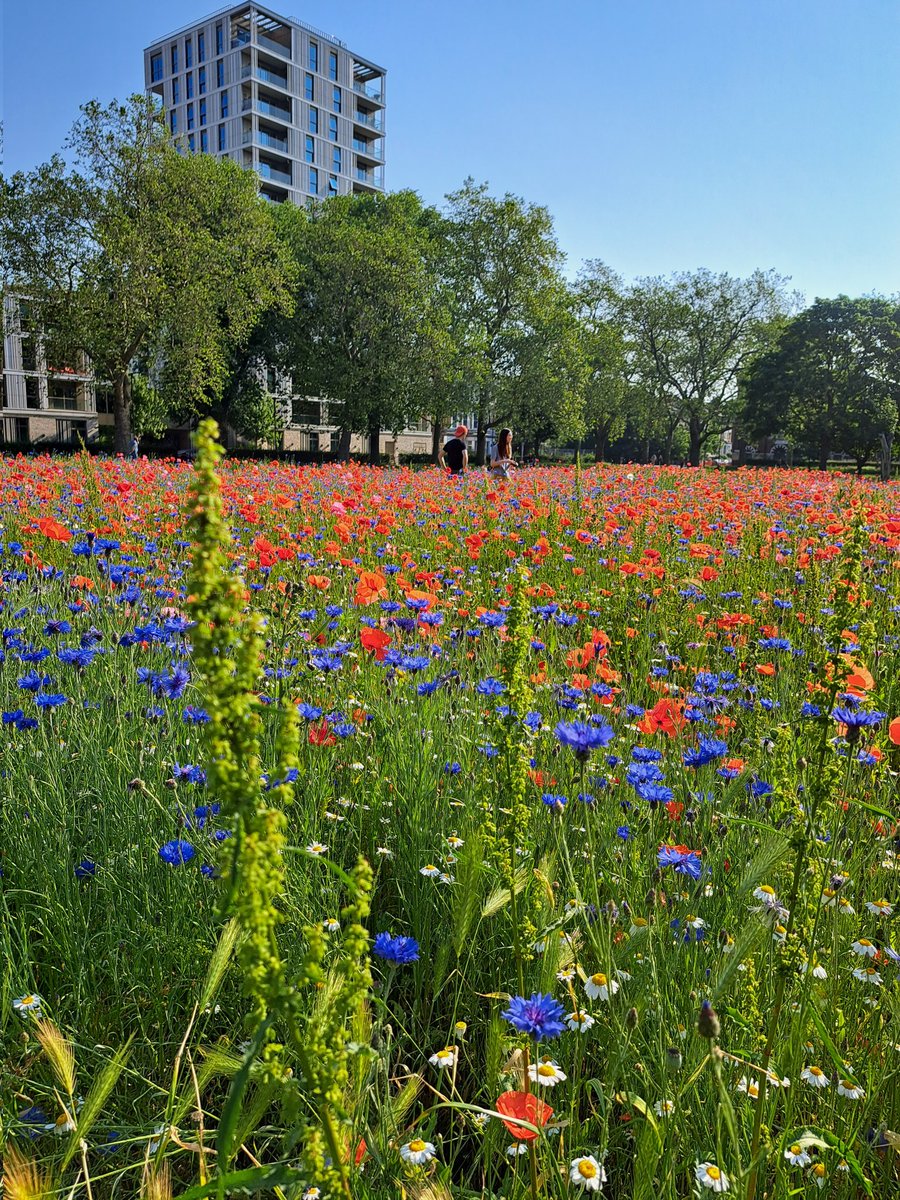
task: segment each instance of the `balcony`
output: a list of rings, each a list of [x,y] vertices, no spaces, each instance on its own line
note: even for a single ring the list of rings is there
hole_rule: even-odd
[[[257,41],[259,45],[289,60],[292,58],[290,42],[286,45],[269,37],[261,32],[257,32]],[[287,36],[290,40],[290,32],[288,31]]]
[[[288,151],[288,141],[286,137],[282,138],[274,135],[263,130],[259,130],[257,136],[257,140],[260,145],[274,150],[278,150],[286,154]]]
[[[354,137],[352,141],[352,147],[357,153],[375,161],[380,162],[384,160],[384,151],[383,140],[377,139],[371,141],[367,141]]]
[[[288,89],[288,85],[287,76],[271,70],[263,66],[258,66],[255,73],[257,78],[265,82],[286,90]]]
[[[285,121],[290,124],[292,120],[292,112],[290,106],[286,107],[260,96],[257,100],[255,106],[260,112]]]
[[[354,177],[357,182],[365,184],[376,189],[383,190],[383,168],[368,168],[357,166],[354,173]]]
[[[373,102],[379,104],[384,104],[384,93],[381,79],[370,83],[354,82],[353,87],[355,92]]]
[[[354,123],[371,129],[377,132],[382,132],[384,127],[383,113],[381,111],[367,112],[358,109],[353,115]]]
[[[264,179],[288,186],[292,186],[292,176],[290,172],[283,170],[261,160],[258,168],[258,172]]]

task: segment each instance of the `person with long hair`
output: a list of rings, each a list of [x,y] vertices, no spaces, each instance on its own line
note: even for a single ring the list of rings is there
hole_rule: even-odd
[[[504,428],[499,431],[497,444],[492,456],[490,466],[490,474],[502,478],[508,478],[517,465],[512,456],[512,429]]]

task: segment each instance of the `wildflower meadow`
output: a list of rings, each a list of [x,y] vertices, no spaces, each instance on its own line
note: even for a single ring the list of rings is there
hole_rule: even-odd
[[[828,473],[614,466],[524,468],[509,480],[343,464],[304,467],[224,460],[205,425],[196,464],[45,456],[0,459],[0,879],[2,1143],[5,1197],[222,1197],[228,1195],[431,1200],[592,1196],[664,1200],[726,1192],[739,1197],[892,1197],[900,1190],[898,770],[900,766],[900,486]]]

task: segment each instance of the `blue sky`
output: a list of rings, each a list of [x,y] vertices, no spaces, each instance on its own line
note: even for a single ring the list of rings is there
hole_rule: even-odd
[[[900,3],[895,0],[565,0],[561,3],[500,0],[290,0],[271,6],[327,30],[388,69],[387,185],[413,188],[434,204],[469,175],[549,207],[572,273],[584,258],[601,258],[627,278],[702,266],[744,275],[757,267],[776,268],[807,296],[900,292]],[[142,88],[142,48],[152,40],[218,7],[198,0],[1,0],[6,171],[33,166],[60,146],[81,102],[95,96],[105,100]]]

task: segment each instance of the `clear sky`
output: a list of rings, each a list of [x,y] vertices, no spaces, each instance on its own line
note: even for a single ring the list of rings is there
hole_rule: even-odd
[[[572,273],[585,258],[601,258],[627,278],[702,266],[744,275],[757,267],[776,268],[808,297],[900,291],[900,0],[502,0],[288,0],[271,6],[326,30],[388,69],[387,186],[417,189],[426,202],[437,203],[468,175],[549,207]],[[108,99],[142,89],[142,50],[150,41],[221,6],[194,0],[2,0],[4,171],[31,167],[59,148],[81,102],[93,97]]]

